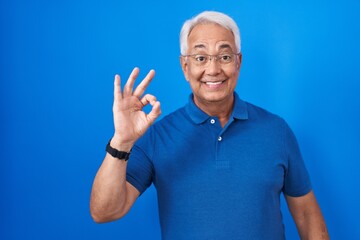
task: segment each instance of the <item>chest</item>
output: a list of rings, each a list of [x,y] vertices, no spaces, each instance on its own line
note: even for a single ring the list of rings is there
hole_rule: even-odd
[[[194,189],[203,189],[205,185],[213,191],[220,190],[225,188],[237,191],[244,191],[245,187],[249,191],[267,192],[270,191],[278,193],[282,190],[284,176],[287,166],[287,161],[284,157],[283,150],[283,140],[280,134],[270,128],[260,126],[256,128],[242,124],[233,124],[224,129],[216,126],[216,124],[205,124],[186,131],[170,131],[166,141],[157,141],[157,149],[160,149],[154,157],[154,162],[155,176],[154,183],[158,190],[171,191],[175,188],[185,192]]]

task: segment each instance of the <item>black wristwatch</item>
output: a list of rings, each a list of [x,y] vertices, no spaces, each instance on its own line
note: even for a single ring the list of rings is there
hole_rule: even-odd
[[[129,158],[131,151],[130,152],[118,151],[119,150],[112,148],[110,145],[110,141],[112,140],[110,140],[107,145],[106,148],[106,152],[107,152],[112,156],[121,160],[127,161]]]

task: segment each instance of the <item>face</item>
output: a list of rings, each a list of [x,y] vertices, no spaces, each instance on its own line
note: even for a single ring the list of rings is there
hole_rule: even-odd
[[[181,63],[184,74],[192,89],[194,96],[194,101],[200,108],[203,106],[207,106],[212,103],[217,103],[232,104],[233,100],[233,93],[239,76],[241,61],[241,55],[232,55],[235,59],[231,63],[223,64],[213,58],[204,66],[200,66],[194,62],[197,60],[187,57],[181,57]],[[188,38],[188,46],[187,55],[199,54],[212,55],[237,53],[235,43],[234,37],[231,31],[216,24],[199,24],[193,28]]]

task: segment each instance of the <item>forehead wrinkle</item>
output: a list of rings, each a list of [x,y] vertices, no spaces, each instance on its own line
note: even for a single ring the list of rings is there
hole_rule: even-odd
[[[195,51],[195,52],[200,51],[204,51],[208,52],[209,51],[213,53],[211,54],[216,54],[220,52],[227,51],[229,51],[233,52],[233,48],[231,42],[230,44],[228,40],[215,40],[214,42],[212,38],[209,43],[205,43],[202,41],[200,41],[196,43],[191,47],[192,51],[190,52]]]
[[[220,43],[220,45],[216,46],[217,51],[221,50],[228,49],[232,50],[231,44],[227,43]],[[207,46],[205,44],[201,43],[197,44],[191,49],[197,50],[198,49],[207,49]]]

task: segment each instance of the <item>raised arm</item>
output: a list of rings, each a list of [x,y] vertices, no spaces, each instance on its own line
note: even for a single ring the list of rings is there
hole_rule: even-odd
[[[114,94],[113,113],[115,132],[110,144],[111,147],[121,151],[129,152],[137,139],[141,137],[161,113],[160,104],[153,95],[147,94],[143,96],[144,92],[156,73],[152,69],[138,86],[133,90],[135,81],[139,73],[139,68],[134,68],[122,92],[121,87],[120,76],[116,74],[114,82]],[[139,191],[126,181],[126,170],[127,162],[113,157],[107,153],[95,177],[92,189],[90,203],[90,212],[95,222],[106,222],[118,219],[125,215],[130,209],[139,195]],[[152,105],[152,110],[147,114],[141,109],[148,104]]]
[[[285,196],[289,209],[292,215],[298,230],[301,240],[328,240],[329,238],[325,222],[323,217],[319,206],[316,200],[314,193],[312,191],[304,196],[299,197],[295,197]]]

